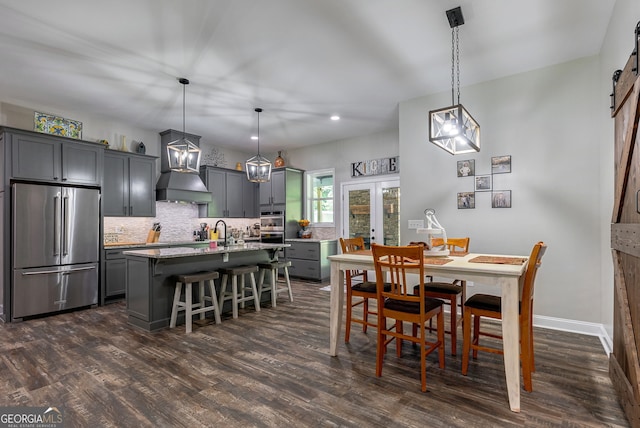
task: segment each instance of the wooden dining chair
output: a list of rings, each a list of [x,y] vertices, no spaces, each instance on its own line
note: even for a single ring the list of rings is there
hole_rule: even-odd
[[[349,343],[351,324],[353,323],[362,324],[362,329],[365,334],[368,326],[377,327],[377,312],[370,310],[369,299],[377,299],[375,281],[369,282],[366,270],[349,270],[345,272],[346,282],[346,314],[345,343]],[[356,238],[339,239],[342,251],[342,253],[350,253],[355,251],[364,250],[365,246],[363,237],[354,237]],[[363,307],[363,314],[362,318],[357,318],[353,316],[353,308],[360,305]],[[369,315],[374,316],[373,322],[369,320]],[[358,278],[361,280],[353,282],[353,280]]]
[[[445,367],[444,342],[444,317],[442,307],[444,303],[440,300],[427,297],[424,292],[424,287],[420,287],[417,295],[413,295],[413,285],[415,281],[412,274],[418,274],[420,279],[420,286],[424,284],[424,277],[423,245],[411,246],[388,246],[372,244],[372,250],[376,274],[378,314],[378,327],[376,361],[376,376],[380,377],[382,373],[382,367],[387,345],[395,338],[397,356],[401,357],[403,340],[407,340],[420,346],[421,373],[421,390],[426,393],[426,356],[438,349],[440,369]],[[425,324],[433,317],[437,318],[437,339],[429,341],[426,336],[427,332]],[[404,334],[403,327],[403,321],[418,325],[418,334]],[[396,321],[392,327],[387,328],[387,317]],[[389,279],[390,289],[385,289],[384,279]]]
[[[533,307],[534,285],[537,272],[541,264],[541,260],[546,250],[546,246],[541,240],[532,249],[525,274],[520,303],[519,321],[520,339],[520,353],[525,391],[532,391],[532,372],[535,371],[534,362],[533,335]],[[500,335],[480,331],[480,321],[482,316],[497,319],[502,319],[501,306],[501,297],[484,294],[475,294],[464,303],[463,342],[462,374],[466,375],[468,370],[469,356],[469,350],[473,349],[473,358],[477,359],[477,351],[482,351],[503,354],[503,350],[486,346],[481,346],[479,342],[479,336],[485,336],[502,339]],[[473,316],[473,338],[471,334],[471,324]]]
[[[466,298],[466,281],[458,280],[451,282],[433,282],[433,276],[427,275],[428,282],[424,282],[424,289],[428,297],[441,299],[450,306],[450,323],[449,330],[444,332],[451,335],[451,355],[456,355],[457,351],[457,331],[458,325],[463,322],[462,312],[459,318],[457,311],[458,304],[461,308]],[[452,252],[468,253],[470,238],[467,237],[463,238],[447,238],[447,248]],[[437,246],[442,245],[444,239],[435,237],[432,241],[432,246]],[[414,294],[417,294],[418,285],[414,286]],[[433,328],[430,322],[428,327],[431,332]]]

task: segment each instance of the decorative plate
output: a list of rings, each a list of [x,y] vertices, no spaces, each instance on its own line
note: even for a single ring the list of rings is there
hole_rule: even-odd
[[[55,135],[78,139],[82,139],[82,122],[44,113],[34,112],[34,130],[38,132]]]

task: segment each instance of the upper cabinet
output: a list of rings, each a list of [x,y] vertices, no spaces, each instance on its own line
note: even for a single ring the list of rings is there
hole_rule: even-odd
[[[210,218],[254,218],[260,216],[256,208],[257,188],[256,184],[249,182],[244,172],[240,171],[208,166],[201,166],[200,171],[200,176],[208,190],[212,193],[212,203],[199,205],[199,216]]]
[[[265,206],[282,205],[286,204],[286,191],[285,170],[273,170],[271,176],[271,180],[264,183],[260,183],[260,203],[261,207]]]
[[[13,178],[69,184],[93,186],[100,186],[102,182],[104,145],[68,139],[59,137],[37,134],[26,131],[5,131],[5,136],[10,143],[11,151],[11,174]]]
[[[268,212],[279,211],[283,212],[292,208],[291,205],[301,205],[302,201],[302,177],[303,171],[297,169],[285,167],[287,168],[276,169],[272,170],[271,178],[270,182],[260,183],[260,211]]]
[[[103,185],[103,210],[104,216],[120,217],[124,216],[139,217],[155,217],[155,187],[156,175],[155,171],[156,157],[112,150],[107,150],[104,155],[105,175]]]

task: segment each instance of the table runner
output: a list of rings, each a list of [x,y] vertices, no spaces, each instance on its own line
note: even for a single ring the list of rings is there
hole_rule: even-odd
[[[519,265],[524,263],[528,260],[527,258],[517,257],[490,256],[478,256],[468,261],[471,263],[479,263],[498,264],[502,264]]]

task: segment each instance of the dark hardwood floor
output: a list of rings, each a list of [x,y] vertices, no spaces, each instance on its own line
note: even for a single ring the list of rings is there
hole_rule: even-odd
[[[321,284],[294,281],[294,303],[280,296],[277,308],[266,307],[259,313],[244,310],[236,321],[224,316],[221,325],[194,326],[193,334],[185,335],[184,326],[151,334],[127,325],[124,303],[10,324],[0,324],[0,406],[56,406],[62,409],[66,427],[214,427],[286,427],[499,427],[623,427],[628,426],[608,377],[608,361],[597,338],[541,329],[535,331],[536,371],[533,376],[534,392],[521,391],[521,413],[509,411],[501,356],[483,353],[470,364],[468,377],[460,374],[461,356],[451,357],[447,344],[446,370],[438,369],[436,353],[428,357],[426,394],[420,391],[419,354],[407,343],[402,358],[395,358],[395,350],[387,354],[381,379],[375,376],[375,329],[365,335],[354,326],[348,346],[341,337],[338,358],[328,356],[329,292],[320,290]]]

